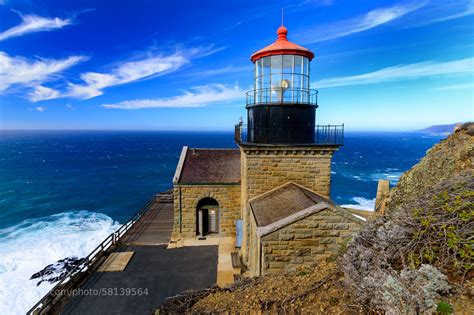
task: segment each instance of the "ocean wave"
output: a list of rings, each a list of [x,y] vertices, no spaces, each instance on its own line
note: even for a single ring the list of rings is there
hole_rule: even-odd
[[[86,211],[71,211],[36,219],[28,219],[16,225],[0,230],[0,314],[24,314],[36,302],[50,290],[54,285],[45,281],[37,287],[37,281],[29,279],[33,274],[41,270],[46,266],[67,257],[85,257],[105,238],[119,227],[119,224],[105,214]]]
[[[376,198],[372,199],[368,199],[361,197],[355,197],[351,199],[356,203],[354,204],[349,204],[341,205],[342,207],[346,207],[355,209],[364,210],[374,211],[375,203]]]
[[[368,182],[376,181],[377,182],[381,179],[385,179],[389,180],[392,184],[397,184],[399,180],[403,173],[402,171],[397,171],[397,169],[386,169],[385,171],[368,174],[358,173],[360,174],[353,174],[349,173],[339,172],[343,176],[359,181]]]

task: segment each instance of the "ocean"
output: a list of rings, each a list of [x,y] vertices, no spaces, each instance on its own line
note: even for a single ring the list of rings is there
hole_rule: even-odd
[[[138,210],[153,194],[169,189],[182,146],[223,148],[235,147],[232,132],[170,132],[130,131],[0,131],[0,314],[20,314],[25,312],[54,285],[44,282],[37,286],[38,281],[30,280],[31,275],[48,265],[66,257],[83,257]],[[377,133],[347,132],[344,145],[333,157],[331,197],[336,203],[362,209],[373,209],[378,178],[389,179],[392,185],[396,184],[401,174],[415,164],[431,146],[440,141],[441,137],[420,133]]]

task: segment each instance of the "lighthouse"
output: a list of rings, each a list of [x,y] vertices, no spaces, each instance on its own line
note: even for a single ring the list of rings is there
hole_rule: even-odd
[[[254,66],[253,89],[246,93],[246,124],[242,118],[235,126],[235,140],[238,148],[183,148],[173,180],[173,191],[174,223],[172,241],[178,244],[223,244],[222,249],[231,250],[233,255],[240,254],[241,261],[251,275],[275,273],[320,259],[324,259],[336,252],[342,242],[362,225],[363,221],[348,210],[337,206],[330,198],[332,156],[343,143],[343,125],[316,125],[316,111],[318,107],[318,92],[311,88],[310,63],[315,61],[313,52],[288,40],[288,29],[282,25],[277,30],[277,38],[273,43],[251,55],[250,59]],[[218,266],[217,284],[233,282],[233,275],[241,271]],[[223,261],[231,260],[230,253],[218,252]]]
[[[244,220],[242,254],[244,261],[248,262],[248,254],[251,247],[249,243],[252,217],[248,204],[256,198],[290,182],[300,185],[322,196],[330,197],[331,163],[333,154],[343,143],[344,125],[316,125],[316,111],[318,107],[318,91],[311,88],[311,64],[315,56],[313,52],[288,40],[288,29],[282,25],[276,31],[277,37],[274,42],[251,55],[250,59],[254,66],[253,89],[246,93],[247,124],[240,122],[236,125],[235,138],[241,152],[241,215]]]

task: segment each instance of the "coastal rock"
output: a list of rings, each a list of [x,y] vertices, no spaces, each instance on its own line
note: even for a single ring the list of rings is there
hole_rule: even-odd
[[[402,175],[397,186],[391,191],[387,201],[387,207],[388,211],[392,211],[396,208],[402,207],[415,201],[432,187],[447,179],[458,175],[465,172],[473,173],[474,153],[474,131],[473,133],[474,123],[465,123],[454,133],[447,138],[428,150],[426,155],[418,164]]]
[[[72,257],[67,257],[47,266],[40,271],[34,274],[30,278],[30,280],[37,279],[41,281],[37,282],[37,286],[41,284],[44,281],[51,283],[57,282],[58,281],[77,266],[84,262],[84,258]]]

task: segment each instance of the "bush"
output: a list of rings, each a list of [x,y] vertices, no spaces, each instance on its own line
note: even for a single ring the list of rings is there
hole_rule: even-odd
[[[439,294],[446,292],[449,288],[445,274],[463,277],[472,269],[474,225],[473,221],[474,203],[474,180],[469,173],[442,182],[429,190],[416,200],[389,210],[389,215],[372,220],[349,242],[347,251],[340,260],[341,268],[344,272],[346,289],[352,294],[355,300],[371,308],[383,310],[389,314],[412,313],[428,313],[436,310]]]
[[[436,310],[437,314],[444,315],[448,315],[453,313],[453,307],[449,303],[444,301],[440,301],[437,305],[437,309]]]

